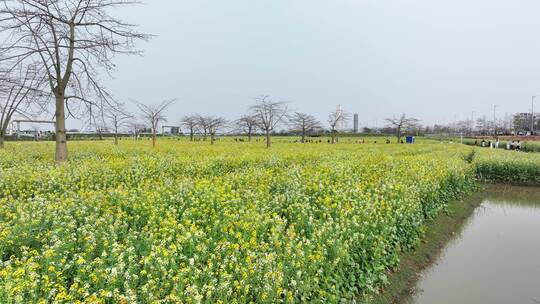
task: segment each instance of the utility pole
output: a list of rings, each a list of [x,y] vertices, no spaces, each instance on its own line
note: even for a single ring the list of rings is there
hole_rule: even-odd
[[[496,120],[496,111],[497,105],[494,105],[493,108],[493,135],[496,136],[496,131],[497,127]]]
[[[534,104],[535,98],[539,95],[534,95],[533,97],[532,95],[531,110],[531,135],[534,135]]]
[[[472,111],[471,114],[471,127],[470,132],[472,137],[474,130],[474,117],[475,111]]]
[[[457,116],[455,113],[454,115],[453,130],[454,136],[457,136]]]

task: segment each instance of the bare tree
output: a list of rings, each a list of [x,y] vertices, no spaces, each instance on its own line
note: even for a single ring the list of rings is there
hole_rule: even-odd
[[[265,133],[266,139],[266,145],[269,149],[271,145],[271,139],[270,137],[271,133],[275,128],[283,119],[287,113],[287,107],[286,103],[282,102],[276,102],[272,101],[268,95],[262,95],[256,99],[256,104],[250,107],[252,114],[255,118],[257,122],[257,126]]]
[[[119,104],[116,108],[109,108],[105,115],[108,119],[113,129],[114,135],[114,144],[118,146],[118,138],[119,130],[124,127],[128,126],[129,122],[134,117],[128,113],[123,104]]]
[[[152,131],[152,146],[155,147],[156,145],[157,130],[160,123],[168,121],[166,117],[163,112],[176,100],[174,99],[171,100],[167,100],[157,105],[148,105],[138,102],[137,101],[137,105],[141,112],[141,118],[149,124]]]
[[[189,131],[190,137],[190,141],[194,141],[194,135],[198,127],[198,115],[186,115],[181,119],[180,124]]]
[[[210,126],[209,124],[209,120],[205,116],[197,114],[196,117],[197,121],[197,125],[202,133],[203,137],[203,141],[206,141]]]
[[[15,114],[27,118],[32,115],[36,109],[43,110],[49,97],[40,90],[43,83],[43,77],[37,74],[35,69],[31,66],[25,67],[20,66],[10,71],[0,71],[0,148],[4,148],[4,141],[8,126]]]
[[[206,122],[207,127],[208,125],[208,132],[210,136],[212,146],[214,144],[215,140],[215,136],[218,131],[227,125],[227,120],[223,118],[219,117],[205,117],[203,118]]]
[[[350,115],[339,108],[335,111],[330,113],[328,118],[328,122],[330,127],[331,139],[331,143],[334,144],[336,143],[336,136],[338,132],[340,132],[346,122],[350,119]]]
[[[73,110],[78,110],[87,113],[86,108],[91,106],[98,107],[115,102],[97,78],[100,72],[109,73],[116,68],[112,61],[117,54],[140,54],[134,47],[134,43],[139,40],[147,40],[150,36],[136,32],[134,25],[125,22],[111,15],[125,7],[140,3],[136,0],[12,0],[3,2],[0,12],[0,33],[6,37],[0,48],[0,60],[13,67],[23,62],[41,61],[41,68],[55,97],[56,141],[56,160],[59,164],[68,160],[66,128],[65,124],[66,108],[69,115],[74,115]]]
[[[407,115],[403,114],[398,118],[387,118],[386,120],[388,127],[395,129],[398,143],[402,142],[401,141],[402,133],[410,130],[419,126],[419,120],[415,118],[410,117],[406,117],[406,116]]]
[[[288,117],[289,124],[290,124],[294,132],[300,133],[301,137],[301,142],[303,143],[305,142],[305,138],[307,134],[321,128],[321,124],[314,116],[304,113],[296,112]]]
[[[243,116],[236,120],[235,123],[236,127],[240,130],[240,132],[247,134],[248,138],[248,142],[252,140],[253,133],[254,133],[257,127],[257,120],[255,116],[251,115],[243,115]]]
[[[227,120],[223,118],[210,116],[197,115],[197,123],[203,131],[204,138],[209,135],[211,140],[211,144],[214,144],[215,140],[215,136],[218,131],[227,125]]]
[[[132,118],[127,124],[133,133],[135,141],[136,140],[140,139],[139,138],[140,133],[144,131],[145,127],[146,126],[142,123]]]
[[[108,132],[108,126],[106,120],[105,114],[109,107],[99,107],[96,109],[90,105],[88,109],[89,116],[88,114],[87,120],[88,130],[95,132],[98,136],[99,140],[103,140],[103,134]]]

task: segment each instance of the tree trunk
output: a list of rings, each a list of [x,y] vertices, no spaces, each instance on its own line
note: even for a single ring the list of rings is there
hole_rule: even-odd
[[[152,145],[155,149],[156,145],[156,131],[154,127],[152,130]]]
[[[114,137],[114,141],[115,145],[118,145],[118,135],[115,131]]]
[[[398,127],[397,132],[397,136],[398,140],[397,143],[399,144],[401,141],[401,129],[402,128]]]
[[[56,93],[55,95],[56,101],[55,122],[55,128],[56,150],[55,157],[56,163],[60,164],[67,162],[68,158],[67,139],[66,133],[65,118],[65,106],[63,93]]]
[[[215,138],[214,134],[212,134],[210,135],[211,141],[211,145],[214,145],[215,139]]]
[[[331,133],[331,143],[334,144],[335,144],[335,133],[333,130]]]
[[[3,149],[5,146],[5,137],[11,116],[8,115],[8,117],[5,117],[5,120],[3,124],[1,125],[0,126],[0,149]]]
[[[305,131],[303,131],[301,135],[301,143],[305,143]]]
[[[248,131],[248,142],[251,142],[252,138],[252,133],[251,129],[249,130]]]
[[[271,147],[271,145],[270,132],[268,131],[266,131],[266,147],[269,148]]]
[[[194,139],[194,131],[192,127],[190,130],[190,141],[193,141]]]

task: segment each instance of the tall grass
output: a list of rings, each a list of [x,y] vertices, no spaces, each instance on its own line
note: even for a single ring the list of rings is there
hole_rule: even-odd
[[[474,161],[478,178],[483,181],[522,184],[540,185],[540,154],[532,153],[526,153],[514,151],[498,151],[487,149],[478,149],[478,155]]]

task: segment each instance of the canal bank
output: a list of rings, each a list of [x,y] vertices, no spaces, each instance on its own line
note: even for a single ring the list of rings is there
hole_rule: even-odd
[[[390,303],[409,304],[444,303],[540,303],[540,295],[535,295],[531,285],[540,287],[540,265],[535,260],[540,248],[540,237],[535,237],[540,229],[540,188],[497,184],[484,186],[482,190],[461,201],[450,204],[447,212],[442,213],[427,225],[425,237],[415,250],[403,254],[398,268],[389,273],[389,284],[380,294],[367,296],[361,299],[359,303]],[[505,289],[496,282],[503,282],[508,279]],[[511,294],[514,301],[508,302],[507,294]],[[525,244],[517,247],[516,239]],[[521,293],[523,297],[518,300],[516,293]],[[537,219],[538,229],[533,228]],[[532,277],[538,271],[535,282]],[[496,292],[487,292],[494,287]],[[531,277],[527,282],[526,277]]]

